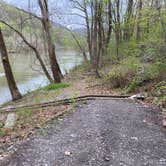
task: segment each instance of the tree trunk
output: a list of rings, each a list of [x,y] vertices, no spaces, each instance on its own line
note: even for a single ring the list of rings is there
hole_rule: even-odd
[[[93,10],[92,8],[93,4],[93,0],[91,3],[91,8],[90,6],[91,10],[92,17],[91,15],[92,19],[91,26],[90,25],[89,17],[88,16],[87,5],[87,1],[85,0],[83,2],[83,11],[85,15],[85,19],[87,32],[87,39],[88,47],[90,58],[91,64],[93,64],[93,56],[92,51],[93,53],[92,46],[92,37],[93,33],[92,35],[93,23]]]
[[[156,8],[158,12],[158,16],[161,24],[162,29],[162,33],[163,37],[162,35],[164,43],[166,49],[166,24],[164,22],[163,15],[162,17],[161,11],[161,7],[162,7],[159,1],[160,0],[156,0]]]
[[[143,3],[142,0],[139,0],[138,3],[137,9],[138,15],[137,21],[136,34],[136,40],[139,41],[140,41],[141,37],[141,29],[140,25],[141,13]]]
[[[116,50],[116,54],[118,62],[119,60],[119,45],[121,41],[121,30],[120,15],[120,0],[116,0],[118,1],[115,1],[115,9],[113,11],[114,16],[114,20],[115,28],[114,27],[115,36]]]
[[[77,45],[79,48],[79,49],[83,55],[85,63],[86,62],[88,62],[88,60],[85,50],[81,45],[75,34],[74,34],[72,30],[71,30],[66,27],[65,29],[70,32]]]
[[[94,22],[93,29],[93,43],[92,41],[93,45],[93,57],[94,57],[93,61],[94,59],[93,64],[93,68],[95,69],[95,73],[97,77],[100,77],[98,70],[99,66],[99,62],[100,50],[102,48],[99,48],[98,35],[98,29],[99,31],[98,26],[98,13],[99,15],[98,11],[99,7],[98,0],[95,0],[94,3],[94,17],[93,24]]]
[[[21,98],[22,98],[22,97],[17,87],[12,71],[9,60],[7,51],[6,46],[4,41],[3,36],[1,29],[0,30],[0,49],[1,57],[4,69],[6,76],[7,82],[11,93],[12,99],[13,100],[17,100]]]
[[[55,50],[55,46],[51,36],[51,23],[49,19],[48,3],[47,0],[38,0],[39,5],[41,10],[42,17],[42,21],[43,27],[44,28],[47,39],[48,51],[49,58],[51,69],[53,75],[54,81],[58,83],[61,82],[62,74],[58,63],[56,57]]]
[[[109,0],[108,3],[108,29],[106,37],[106,39],[105,43],[106,41],[105,46],[105,50],[107,50],[111,37],[113,27],[112,24],[113,20],[112,22],[112,4],[111,0]]]
[[[123,38],[126,42],[127,41],[130,39],[131,33],[131,21],[132,15],[133,5],[134,1],[132,0],[128,0],[127,10],[126,11],[124,23],[124,34]]]

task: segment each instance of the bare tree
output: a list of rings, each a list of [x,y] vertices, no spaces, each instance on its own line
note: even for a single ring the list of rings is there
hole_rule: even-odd
[[[73,33],[73,31],[66,27],[65,29],[70,32],[70,33],[77,45],[80,51],[83,55],[85,63],[86,62],[88,62],[88,59],[86,53],[85,48],[82,47],[80,42],[77,38],[75,33]]]
[[[113,28],[112,23],[112,4],[111,0],[102,1],[96,0],[92,0],[88,1],[84,0],[80,1],[78,0],[71,0],[72,4],[73,2],[73,7],[81,11],[82,15],[80,14],[82,18],[84,18],[86,26],[87,38],[88,47],[90,56],[90,61],[94,70],[96,74],[99,78],[98,68],[99,70],[100,63],[102,59],[102,56],[107,53],[107,49],[110,41]]]
[[[38,0],[38,3],[40,7],[42,16],[42,22],[46,37],[47,41],[48,51],[49,58],[51,69],[53,75],[54,81],[58,83],[61,82],[62,74],[58,63],[56,58],[55,49],[55,45],[53,40],[51,36],[51,26],[52,28],[51,23],[49,17],[48,0]]]

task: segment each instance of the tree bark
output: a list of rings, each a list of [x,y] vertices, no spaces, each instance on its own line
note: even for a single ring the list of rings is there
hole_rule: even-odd
[[[48,1],[46,0],[38,0],[39,5],[41,10],[42,17],[42,21],[43,27],[44,28],[47,40],[48,50],[49,59],[52,73],[54,80],[54,81],[58,83],[61,82],[62,74],[58,63],[56,57],[55,50],[55,46],[51,36],[51,23],[49,19],[49,18]]]
[[[132,16],[133,6],[134,1],[132,0],[128,0],[127,10],[126,11],[124,23],[124,34],[123,38],[126,42],[127,41],[130,39],[131,35],[131,20]]]
[[[87,1],[85,0],[83,2],[83,11],[85,15],[85,19],[87,32],[87,39],[88,47],[90,58],[91,63],[93,64],[93,56],[92,51],[93,53],[92,48],[92,36],[93,22],[93,10],[92,8],[93,4],[93,0],[90,5],[91,5],[90,9],[91,8],[92,19],[91,26],[90,23],[88,15],[87,6]]]
[[[92,41],[93,45],[93,58],[94,56],[93,62],[94,60],[93,64],[93,68],[95,69],[96,76],[97,76],[99,75],[98,70],[98,50],[99,52],[98,43],[98,2],[99,1],[95,0],[94,9],[94,24],[93,28],[94,26],[93,31],[93,43]]]
[[[141,13],[143,3],[142,0],[138,0],[138,4],[137,9],[138,14],[136,15],[138,15],[137,20],[136,35],[136,40],[139,41],[140,41],[141,37],[141,29],[140,25]]]
[[[18,89],[16,83],[16,82],[14,78],[12,70],[10,64],[7,51],[3,36],[1,29],[0,30],[0,49],[1,57],[5,73],[8,85],[11,93],[12,99],[13,100],[17,100],[21,98],[22,98],[21,94]]]
[[[108,3],[108,29],[106,37],[105,50],[107,50],[111,37],[113,27],[112,24],[112,4],[111,0],[109,0]]]

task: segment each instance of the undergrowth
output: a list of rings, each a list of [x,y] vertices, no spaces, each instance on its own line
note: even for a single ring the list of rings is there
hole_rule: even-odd
[[[104,74],[104,80],[107,84],[110,89],[120,89],[125,93],[147,93],[148,96],[151,96],[155,98],[155,103],[156,103],[165,107],[166,105],[166,81],[165,83],[166,77],[166,65],[165,52],[163,51],[163,47],[161,44],[153,42],[143,42],[138,44],[134,43],[130,42],[121,44],[119,50],[121,58],[122,59],[118,62],[114,60],[116,56],[112,50],[110,53],[110,58],[112,58],[111,63],[108,65],[109,71]]]

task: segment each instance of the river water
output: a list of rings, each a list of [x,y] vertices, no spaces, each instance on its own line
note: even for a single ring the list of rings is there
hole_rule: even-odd
[[[19,89],[22,94],[26,94],[27,92],[31,91],[48,84],[48,80],[45,77],[41,72],[40,66],[35,64],[37,64],[37,60],[35,59],[33,55],[11,54],[9,57],[13,72]],[[56,52],[58,61],[63,74],[64,74],[70,70],[74,67],[82,63],[83,59],[83,57],[77,53],[73,51],[65,51],[60,50]],[[11,97],[10,92],[8,88],[5,76],[3,69],[2,63],[0,61],[0,104],[1,104],[10,100],[11,100]]]

